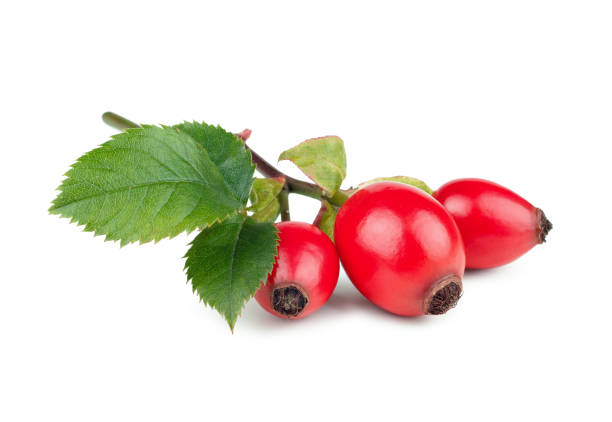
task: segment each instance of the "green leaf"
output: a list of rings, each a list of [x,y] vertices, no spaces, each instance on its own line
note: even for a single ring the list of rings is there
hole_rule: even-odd
[[[190,232],[197,228],[205,227],[237,213],[244,205],[232,192],[205,149],[189,136],[173,128],[145,126],[115,135],[110,141],[80,157],[66,174],[66,178],[58,188],[61,192],[53,202],[50,213],[67,217],[81,225],[85,225],[84,231],[93,231],[97,235],[106,235],[106,240],[120,240],[122,246],[128,243],[138,241],[142,243],[174,236],[184,231]],[[252,174],[252,170],[239,169]]]
[[[395,176],[391,177],[382,177],[373,179],[362,183],[356,189],[360,189],[371,184],[384,181],[390,181],[397,182],[410,185],[420,189],[427,193],[431,195],[434,191],[428,187],[426,183],[418,179],[410,177],[404,176]]]
[[[285,183],[285,177],[278,177],[276,178],[254,178],[253,184],[250,196],[251,204],[250,210],[255,211],[261,210],[269,205],[278,195],[281,191]]]
[[[269,223],[275,222],[280,213],[280,203],[278,198],[274,198],[266,207],[256,212],[251,215],[254,221],[259,222],[271,222]]]
[[[253,296],[261,284],[266,281],[267,275],[272,271],[277,251],[278,239],[274,225],[270,223],[258,223],[241,215],[237,215],[202,231],[194,240],[186,255],[186,265],[187,275],[194,289],[204,303],[214,308],[224,316],[233,332],[234,325],[246,301]]]
[[[346,176],[346,156],[343,141],[338,137],[332,136],[310,139],[303,142],[292,148],[281,153],[279,160],[290,160],[313,181],[331,196],[340,188],[342,182]]]
[[[334,229],[335,221],[337,214],[337,209],[327,201],[323,200],[322,202],[322,206],[315,220],[314,225],[318,226],[334,243]]]
[[[235,135],[226,131],[218,126],[207,125],[206,123],[190,122],[185,122],[174,127],[187,134],[206,149],[211,160],[215,165],[238,200],[245,204],[248,198],[251,187],[253,174],[255,167],[252,163],[251,154],[245,147],[244,143]]]
[[[252,218],[258,222],[274,222],[277,218],[280,212],[280,203],[278,197],[285,183],[285,177],[279,177],[275,178],[257,178],[254,180],[250,196],[251,206],[249,210],[253,211]]]

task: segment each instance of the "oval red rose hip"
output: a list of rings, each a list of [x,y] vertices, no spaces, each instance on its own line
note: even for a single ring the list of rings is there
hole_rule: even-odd
[[[462,292],[462,279],[465,263],[465,255],[459,230],[449,213],[431,196],[414,187],[394,182],[379,182],[361,189],[350,197],[340,210],[336,220],[334,234],[341,261],[351,281],[366,298],[387,311],[400,315],[413,316],[428,314],[440,314],[455,306]]]
[[[553,226],[541,210],[510,190],[496,183],[481,179],[456,179],[447,183],[434,192],[434,197],[444,205],[454,218],[462,234],[466,252],[466,267],[471,268],[491,268],[506,264],[516,259],[528,251],[534,246],[545,241],[548,233]]]

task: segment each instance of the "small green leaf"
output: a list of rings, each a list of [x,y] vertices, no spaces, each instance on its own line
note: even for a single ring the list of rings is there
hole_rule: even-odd
[[[248,210],[253,211],[252,218],[257,222],[274,222],[277,218],[280,212],[280,203],[278,197],[285,183],[284,177],[266,178],[265,179],[257,178],[253,181],[253,185],[250,196],[251,206]]]
[[[207,125],[206,123],[190,122],[185,122],[174,127],[190,136],[206,150],[211,160],[215,165],[238,200],[245,204],[251,189],[252,177],[255,167],[252,163],[251,154],[245,147],[244,143],[235,135],[226,131],[222,128],[218,126]]]
[[[264,222],[268,222],[272,223],[275,222],[280,213],[280,203],[278,198],[273,198],[273,200],[265,207],[256,212],[251,215],[254,221],[262,223]]]
[[[360,189],[371,184],[384,181],[390,181],[397,182],[410,185],[420,189],[427,193],[431,195],[434,191],[428,187],[426,183],[418,179],[410,177],[404,176],[395,176],[391,177],[382,177],[373,179],[362,183],[356,189]]]
[[[255,211],[259,211],[267,207],[278,195],[281,191],[285,183],[284,177],[279,177],[277,178],[254,178],[253,184],[250,196],[251,204],[250,210]]]
[[[255,179],[251,191],[250,199],[252,204],[248,209],[253,212],[252,218],[259,223],[273,223],[280,213],[280,203],[278,199],[278,194],[282,191],[285,184],[285,177],[272,177],[265,179]]]
[[[332,197],[340,187],[342,182],[346,176],[346,156],[343,141],[338,137],[332,136],[310,139],[303,142],[292,148],[281,153],[279,160],[290,160],[312,180]]]
[[[270,223],[258,223],[241,215],[237,215],[202,231],[194,240],[186,255],[186,265],[187,275],[195,291],[204,303],[212,307],[224,316],[233,332],[234,325],[244,305],[255,293],[261,284],[266,281],[267,275],[272,271],[277,251],[278,239],[274,225]]]
[[[184,231],[190,232],[197,228],[205,227],[237,213],[244,205],[232,192],[205,149],[189,136],[173,128],[148,126],[116,134],[110,141],[80,157],[66,174],[66,178],[58,188],[61,192],[53,202],[50,213],[60,215],[85,226],[84,231],[93,231],[97,235],[106,235],[106,240],[120,240],[122,245],[137,241],[142,243],[174,236]],[[252,170],[239,169],[252,175]]]
[[[276,198],[283,188],[285,181],[285,177],[278,177],[276,178],[254,178],[253,184],[250,196],[251,204],[250,210],[254,211],[258,211],[266,207]]]
[[[334,242],[334,229],[335,221],[337,214],[337,209],[327,201],[323,200],[322,202],[322,206],[317,216],[314,224],[318,227]]]

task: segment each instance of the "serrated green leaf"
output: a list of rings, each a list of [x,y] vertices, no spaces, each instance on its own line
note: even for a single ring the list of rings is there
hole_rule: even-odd
[[[360,189],[371,184],[384,181],[392,181],[410,185],[418,188],[431,195],[434,191],[428,187],[426,183],[418,179],[410,177],[404,176],[394,176],[392,177],[383,177],[377,178],[364,182],[359,185],[357,189]]]
[[[152,126],[146,126],[114,135],[110,141],[80,157],[66,174],[66,178],[58,188],[61,192],[53,202],[50,213],[60,215],[85,226],[84,231],[93,231],[97,235],[106,235],[106,240],[120,240],[122,245],[137,241],[142,243],[174,236],[184,231],[190,232],[197,228],[207,226],[231,216],[244,207],[243,203],[235,197],[205,149],[189,136],[173,128],[163,128]]]
[[[334,242],[334,229],[335,221],[337,214],[337,209],[333,206],[327,201],[323,200],[322,202],[322,206],[317,217],[314,224],[318,227]]]
[[[234,325],[246,301],[253,296],[261,284],[272,270],[277,251],[278,239],[274,225],[270,223],[258,223],[241,215],[237,215],[202,231],[194,240],[186,256],[186,265],[187,275],[194,289],[204,303],[212,307],[224,316],[233,332]]]
[[[281,153],[279,160],[290,160],[313,181],[331,196],[340,188],[342,182],[346,176],[346,156],[343,142],[339,137],[333,136],[326,136],[328,137],[315,138],[307,140],[288,150]]]
[[[245,204],[248,198],[252,182],[252,178],[255,168],[252,162],[251,153],[245,147],[244,143],[235,135],[226,131],[220,127],[197,122],[186,122],[173,126],[182,132],[187,134],[206,149],[211,160],[215,165],[238,200]]]

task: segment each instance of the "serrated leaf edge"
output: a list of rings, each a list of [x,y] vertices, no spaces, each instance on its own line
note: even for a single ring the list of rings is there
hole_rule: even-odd
[[[74,216],[62,215],[59,209],[63,207],[56,207],[56,202],[59,197],[59,194],[51,202],[51,206],[48,210],[49,214],[54,215],[58,215],[60,219],[69,219],[70,224],[76,224],[76,227],[82,228],[82,232],[93,233],[95,237],[104,236],[104,242],[120,242],[120,248],[133,243],[137,243],[141,245],[153,242],[156,244],[160,241],[166,239],[172,239],[183,233],[190,234],[197,230],[202,230],[222,222],[232,217],[245,210],[246,204],[242,207],[235,210],[235,211],[204,225],[197,225],[192,228],[170,235],[144,241],[140,239],[129,241],[125,241],[122,239],[109,239],[109,233],[105,233],[99,232],[94,229],[85,229],[87,223],[82,223],[76,220]],[[111,139],[95,147],[91,150],[79,156],[66,172],[62,175],[62,179],[59,186],[54,190],[57,192],[63,192],[64,183],[69,177],[68,173],[78,164],[82,162],[82,158],[90,152],[102,147],[106,146],[118,137],[122,135],[141,131],[146,128],[157,128],[172,129],[187,136],[194,141],[197,146],[207,153],[204,147],[187,134],[174,127],[160,124],[159,126],[148,124],[144,124],[140,127],[134,128],[128,128],[119,133],[114,134],[110,136]],[[255,167],[252,161],[252,156],[250,150],[246,149],[251,163],[251,168],[254,173]],[[240,202],[230,189],[229,192],[236,201]],[[215,126],[225,131],[226,130],[218,125]],[[239,142],[242,142],[237,138]]]
[[[260,282],[258,289],[267,281],[267,279],[272,272],[278,256],[278,252],[280,241],[279,230],[275,227],[275,242],[276,250],[275,248],[274,258],[269,266],[269,269],[266,274]],[[224,315],[217,311],[217,313],[228,323],[233,335],[236,322],[242,315],[242,313],[248,301],[253,298],[257,291],[256,289],[255,292],[247,299],[243,303],[236,316],[236,321],[232,322]],[[186,284],[191,283],[192,287],[192,292],[205,307],[215,310],[213,306],[211,305],[198,294],[196,288],[192,282],[192,277],[189,276],[187,272],[188,268],[186,261],[183,270],[186,274],[187,277]],[[195,238],[187,244],[189,248],[194,244]],[[187,261],[189,249],[183,257]],[[243,226],[244,223],[248,217],[243,220]],[[267,224],[265,223],[255,223],[258,224]]]
[[[395,176],[387,176],[374,178],[360,183],[357,187],[351,190],[356,191],[374,183],[383,182],[393,182],[400,183],[415,187],[431,195],[433,194],[434,190],[429,187],[423,180],[415,178],[410,176],[397,175]],[[423,187],[418,186],[410,183],[401,182],[396,180],[390,180],[388,179],[403,178],[411,179],[422,184]]]
[[[253,175],[256,169],[256,166],[253,162],[251,149],[247,148],[245,143],[235,134],[231,132],[229,132],[220,125],[219,124],[215,125],[209,124],[203,121],[199,122],[195,120],[191,121],[184,120],[183,124],[203,125],[219,129],[228,134],[233,136],[237,142],[237,146],[238,145],[242,146],[247,153],[250,162],[251,174],[252,179]],[[184,134],[192,139],[193,139],[189,134],[173,126],[169,126],[176,130],[180,133]],[[198,142],[194,138],[194,141],[198,146],[206,151],[206,149]],[[248,194],[245,203],[248,202]],[[240,202],[238,198],[234,198],[236,199]]]

